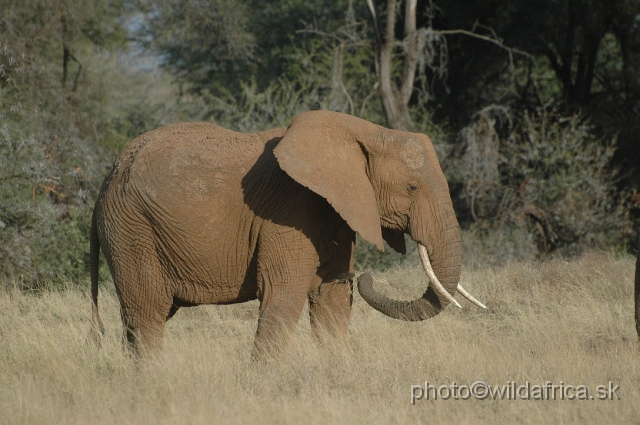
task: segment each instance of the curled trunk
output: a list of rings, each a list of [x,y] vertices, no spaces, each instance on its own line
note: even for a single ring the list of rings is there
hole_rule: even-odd
[[[420,298],[410,301],[400,301],[391,299],[380,294],[373,289],[373,279],[369,273],[365,273],[358,277],[358,290],[363,299],[372,307],[378,311],[392,318],[408,321],[419,321],[428,319],[438,314],[443,308],[434,290],[430,286],[427,290]]]
[[[428,319],[438,314],[449,302],[453,302],[459,307],[458,303],[453,299],[452,294],[457,286],[460,271],[459,256],[460,245],[459,238],[446,249],[442,251],[449,254],[450,263],[440,269],[440,278],[438,278],[431,267],[426,248],[418,243],[418,249],[421,255],[421,260],[431,284],[421,297],[410,301],[400,301],[391,299],[380,294],[373,288],[373,280],[369,273],[365,273],[358,278],[358,291],[365,301],[375,309],[392,318],[408,321],[419,321]],[[446,285],[440,283],[440,279],[446,279]],[[444,262],[443,256],[438,261]]]

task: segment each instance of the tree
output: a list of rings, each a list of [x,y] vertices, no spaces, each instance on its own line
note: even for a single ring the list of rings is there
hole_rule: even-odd
[[[90,213],[88,206],[98,190],[106,165],[112,159],[100,145],[100,135],[110,119],[103,112],[101,85],[93,62],[98,54],[95,50],[113,47],[124,41],[124,32],[117,22],[121,10],[119,1],[106,0],[93,2],[89,5],[71,0],[55,3],[37,0],[13,1],[1,0],[0,5],[0,277],[12,276],[28,287],[57,282],[80,281],[85,274],[84,255],[88,241],[87,235]]]
[[[255,79],[258,90],[265,90],[267,86],[287,72],[287,67],[292,64],[286,59],[292,48],[300,47],[308,38],[295,32],[310,22],[329,28],[342,21],[347,2],[327,0],[290,0],[282,2],[274,2],[266,0],[164,0],[158,1],[136,0],[145,17],[137,37],[143,45],[160,58],[163,67],[171,72],[187,91],[198,94],[208,93],[218,97],[242,92],[242,84]]]
[[[372,0],[367,0],[367,4],[373,20],[375,39],[374,43],[376,58],[375,62],[382,104],[389,126],[393,128],[412,132],[413,126],[408,107],[414,88],[414,82],[416,70],[422,45],[424,45],[424,38],[418,38],[416,34],[416,24],[417,0],[406,0],[405,4],[403,48],[404,52],[402,76],[398,87],[394,86],[392,79],[393,70],[392,62],[395,44],[396,0],[387,0],[386,16],[387,20],[383,33],[378,13]]]
[[[456,41],[449,43],[449,57],[448,90],[435,91],[434,95],[440,107],[436,119],[450,119],[455,129],[464,127],[468,116],[488,105],[496,103],[509,105],[513,108],[531,111],[551,102],[569,115],[579,113],[586,115],[597,133],[605,139],[614,134],[618,134],[618,149],[612,162],[630,171],[619,182],[626,187],[635,180],[635,186],[640,188],[640,163],[636,160],[640,155],[640,124],[637,119],[640,109],[640,27],[638,23],[640,0],[517,0],[506,2],[495,0],[480,2],[472,0],[457,0],[440,4],[443,11],[434,18],[434,25],[442,29],[464,28],[479,22],[493,28],[506,44],[527,51],[536,57],[537,67],[525,62],[516,63],[516,89],[508,89],[504,76],[508,66],[503,57],[481,48],[477,43]]]
[[[436,8],[432,2],[422,11],[427,20],[419,29],[417,23],[419,13],[416,0],[406,0],[403,19],[403,37],[401,41],[396,41],[396,26],[398,6],[397,0],[386,0],[386,22],[383,29],[377,6],[373,0],[365,0],[371,16],[374,40],[372,44],[375,54],[375,68],[378,81],[378,89],[389,127],[412,132],[414,128],[409,110],[410,103],[417,90],[419,97],[427,96],[427,68],[433,72],[433,78],[443,78],[447,71],[447,45],[446,36],[460,34],[494,44],[506,50],[511,61],[513,61],[513,52],[526,56],[530,56],[516,49],[508,48],[492,33],[488,36],[474,32],[476,26],[470,31],[462,29],[444,30],[436,30],[433,25],[433,19]],[[402,71],[398,72],[394,67],[397,55],[402,57]],[[419,86],[416,88],[416,71],[418,75]]]
[[[162,0],[160,1],[141,1],[140,7],[144,14],[144,19],[138,36],[143,45],[162,59],[162,65],[186,85],[188,92],[199,93],[208,90],[216,93],[239,90],[239,82],[251,75],[257,60],[255,56],[256,38],[249,30],[249,13],[248,4],[244,1],[216,0],[195,1],[187,0]]]

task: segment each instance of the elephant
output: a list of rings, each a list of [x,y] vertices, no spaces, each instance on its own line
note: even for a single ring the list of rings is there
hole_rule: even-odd
[[[259,357],[279,351],[295,328],[307,299],[312,333],[346,338],[353,297],[355,234],[383,251],[383,239],[396,251],[406,253],[404,233],[417,242],[421,260],[431,283],[422,297],[405,303],[382,296],[373,289],[371,276],[365,273],[358,278],[358,290],[367,303],[387,316],[409,321],[423,320],[434,316],[450,303],[458,304],[453,297],[456,290],[476,304],[483,306],[459,286],[461,267],[461,239],[447,183],[430,139],[423,134],[388,129],[353,116],[331,111],[309,111],[295,116],[288,127],[256,133],[239,133],[208,123],[173,123],[139,136],[124,146],[106,177],[93,209],[90,242],[92,333],[98,339],[101,324],[98,313],[98,261],[101,248],[109,268],[120,304],[125,337],[133,351],[154,351],[161,347],[166,323],[180,308],[204,304],[234,304],[259,299],[259,315],[252,354]]]

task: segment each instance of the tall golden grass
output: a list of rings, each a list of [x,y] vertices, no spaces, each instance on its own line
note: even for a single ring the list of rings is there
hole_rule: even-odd
[[[204,306],[181,310],[167,325],[164,349],[157,358],[135,362],[123,350],[117,300],[111,287],[100,291],[100,307],[106,330],[100,349],[89,342],[90,314],[88,294],[77,289],[28,295],[13,289],[0,291],[0,423],[7,424],[120,424],[307,423],[311,424],[434,423],[636,423],[640,415],[640,352],[633,320],[633,258],[598,253],[575,260],[509,264],[503,268],[463,272],[464,285],[489,307],[484,311],[463,301],[463,309],[449,308],[432,320],[411,324],[390,319],[371,309],[356,294],[348,343],[344,346],[319,346],[310,335],[308,320],[304,315],[286,352],[279,359],[255,363],[250,357],[256,322],[256,302],[233,306]],[[411,385],[424,385],[425,380],[434,385],[469,385],[478,380],[494,386],[508,383],[542,385],[548,381],[556,385],[586,385],[592,397],[597,385],[617,384],[620,400],[461,400],[419,400],[411,404]],[[411,297],[424,291],[425,277],[417,266],[376,274],[379,289],[397,297]]]

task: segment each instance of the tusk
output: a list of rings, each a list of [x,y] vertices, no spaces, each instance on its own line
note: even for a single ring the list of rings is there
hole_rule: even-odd
[[[422,244],[418,243],[418,250],[420,258],[422,262],[423,267],[426,273],[430,280],[430,286],[432,286],[435,292],[445,298],[450,302],[457,306],[457,307],[461,308],[460,304],[456,301],[454,297],[447,292],[447,291],[442,285],[437,278],[431,266],[428,254],[426,248]]]
[[[484,309],[488,308],[470,294],[459,284],[458,283],[457,290],[458,292],[469,301],[474,304]]]

